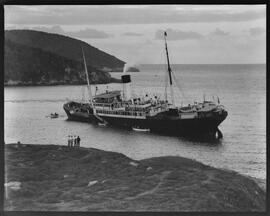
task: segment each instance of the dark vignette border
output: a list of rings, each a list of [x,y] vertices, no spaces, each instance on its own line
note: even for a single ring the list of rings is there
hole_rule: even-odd
[[[268,64],[269,60],[268,52],[269,44],[268,42],[269,28],[268,14],[269,10],[269,1],[265,0],[193,0],[167,0],[165,1],[159,0],[90,0],[2,0],[0,3],[0,81],[1,85],[0,98],[0,120],[1,124],[0,139],[0,177],[0,215],[11,216],[16,216],[20,215],[24,216],[45,215],[57,215],[61,216],[72,215],[201,215],[216,215],[220,216],[227,215],[244,215],[242,216],[251,215],[269,215],[270,211],[269,206],[269,195],[270,191],[268,173],[270,165],[269,160],[269,152],[268,141],[270,132],[268,124],[269,120],[268,110],[270,110],[269,105],[269,78],[268,74],[269,68]],[[4,5],[74,5],[72,4],[83,5],[100,5],[123,4],[201,4],[253,4],[265,4],[267,9],[267,18],[266,25],[267,29],[266,34],[267,41],[266,42],[267,47],[266,52],[266,81],[267,91],[266,106],[267,114],[266,112],[267,122],[266,128],[267,133],[266,136],[267,140],[266,144],[267,160],[267,170],[266,174],[267,186],[266,212],[259,213],[257,212],[189,212],[119,212],[52,212],[54,211],[46,212],[38,212],[16,211],[3,211],[4,187],[4,136]]]

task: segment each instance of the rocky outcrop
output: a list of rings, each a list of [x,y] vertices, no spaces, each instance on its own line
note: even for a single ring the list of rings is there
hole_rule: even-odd
[[[59,211],[219,211],[234,212],[265,211],[266,197],[265,191],[261,188],[251,179],[234,172],[217,169],[192,160],[180,157],[159,157],[136,161],[122,154],[90,148],[71,148],[66,146],[50,145],[39,145],[9,144],[5,146],[6,185],[10,185],[10,182],[21,182],[19,190],[8,189],[5,195],[5,210],[28,211],[46,211],[50,210]]]

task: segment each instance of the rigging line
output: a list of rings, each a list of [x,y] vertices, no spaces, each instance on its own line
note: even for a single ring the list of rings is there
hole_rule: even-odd
[[[167,92],[168,83],[168,79],[169,77],[167,72],[166,63],[162,66],[164,66],[165,76],[165,85],[166,83],[165,89]],[[178,100],[176,101],[181,101],[183,98],[177,94],[174,96],[176,96]],[[174,65],[172,65],[171,70],[172,68],[171,72],[174,77],[172,79],[176,80],[175,75],[173,72],[173,69]],[[181,90],[179,90],[180,88],[177,89],[180,91],[181,95],[182,94]],[[169,97],[171,96],[169,93]],[[173,83],[173,85],[172,88],[174,85]]]
[[[164,77],[160,79],[160,86],[164,86],[164,93],[162,89],[163,95],[165,100],[168,100],[168,95],[167,91],[168,87],[168,75],[166,59],[166,55],[163,50],[164,49],[160,49],[163,51],[160,51],[159,60],[158,62],[162,63],[158,66],[158,70],[164,72],[164,76],[160,76],[162,77]]]
[[[166,70],[166,66],[167,65],[163,64],[164,70],[162,70],[166,72],[164,73],[165,77],[165,80],[164,78],[165,84],[165,96],[164,94],[165,100],[168,100],[167,88],[168,86],[168,74]]]
[[[178,87],[176,83],[175,86],[180,94],[176,94],[176,96],[179,102],[180,101],[182,102],[186,100],[184,96],[182,91],[179,86]],[[173,74],[173,78],[175,81],[175,77]]]
[[[177,87],[183,97],[187,102],[191,103],[192,102],[188,99],[189,98],[185,96],[184,92],[180,86],[178,81],[174,72],[172,73],[175,80],[176,87]]]
[[[184,92],[181,87],[177,84],[176,86],[181,93],[182,97],[181,99],[185,102],[187,103],[191,103],[190,99],[182,92]]]
[[[84,102],[85,101],[85,97],[84,92],[85,94],[84,87],[83,85],[81,88],[82,96],[82,97],[81,101]]]
[[[173,77],[175,81],[176,82],[174,82],[176,87],[177,87],[181,95],[184,97],[183,92],[179,85],[177,81],[176,76],[173,72],[172,75],[173,73]]]

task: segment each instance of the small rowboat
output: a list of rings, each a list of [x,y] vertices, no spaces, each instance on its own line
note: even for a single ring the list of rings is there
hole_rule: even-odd
[[[148,132],[151,130],[148,128],[143,128],[133,127],[131,128],[135,131],[142,132]]]
[[[101,122],[99,122],[98,125],[101,126],[106,126],[108,124]]]
[[[58,118],[59,116],[59,114],[55,113],[53,114],[52,112],[50,115],[51,118]]]

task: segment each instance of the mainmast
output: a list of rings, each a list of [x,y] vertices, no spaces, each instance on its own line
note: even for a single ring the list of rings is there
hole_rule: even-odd
[[[169,75],[170,89],[172,102],[173,106],[175,106],[174,99],[174,95],[172,83],[171,69],[170,64],[168,52],[166,38],[167,34],[165,30],[164,33],[165,44],[166,54],[167,59],[168,71]]]
[[[89,95],[90,103],[93,108],[94,112],[95,112],[94,105],[93,107],[92,95],[91,88],[89,80],[88,69],[87,71],[87,66],[84,53],[83,49],[81,46],[83,57],[85,70],[87,82],[88,93]]]

